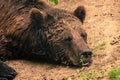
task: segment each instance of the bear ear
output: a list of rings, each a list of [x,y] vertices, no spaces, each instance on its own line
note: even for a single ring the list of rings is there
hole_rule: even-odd
[[[79,18],[82,23],[83,23],[85,18],[86,14],[85,8],[82,6],[80,6],[76,8],[74,12],[74,15],[78,18]]]
[[[45,13],[47,12],[41,11],[40,10],[36,8],[32,8],[30,11],[30,18],[32,23],[35,24],[33,23],[38,24],[42,24],[45,20],[47,14]]]

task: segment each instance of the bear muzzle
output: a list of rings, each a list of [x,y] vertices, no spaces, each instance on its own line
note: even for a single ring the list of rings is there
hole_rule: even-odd
[[[71,58],[70,58],[72,65],[80,67],[89,67],[91,65],[92,61],[92,51],[90,50],[83,50],[85,51],[80,51],[75,55],[70,57],[73,57]],[[75,56],[76,56],[76,57],[75,58]]]
[[[79,56],[80,64],[83,66],[90,66],[92,62],[92,51],[90,50],[85,50],[83,51],[79,54],[80,58]]]

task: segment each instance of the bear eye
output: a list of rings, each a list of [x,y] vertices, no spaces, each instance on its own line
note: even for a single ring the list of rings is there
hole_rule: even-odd
[[[72,37],[68,36],[70,37],[68,37],[63,40],[67,43],[71,42],[72,41]]]
[[[81,34],[82,38],[86,41],[87,39],[87,34]]]

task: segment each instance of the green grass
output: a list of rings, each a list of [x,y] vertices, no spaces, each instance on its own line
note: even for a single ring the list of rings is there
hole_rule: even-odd
[[[98,54],[94,51],[92,51],[92,57],[96,57],[97,55]]]
[[[120,80],[120,68],[116,68],[118,69],[113,69],[108,72],[108,75],[110,79],[119,80]]]
[[[69,76],[66,80],[72,80]]]
[[[52,4],[57,5],[58,4],[58,0],[49,0]]]
[[[100,43],[97,47],[97,49],[101,50],[105,50],[106,46],[106,44],[107,43],[104,42]]]
[[[94,70],[90,72],[85,72],[81,71],[78,69],[77,68],[77,73],[79,77],[73,79],[70,77],[66,78],[66,80],[96,80],[100,78],[101,76],[102,78],[102,74],[97,72],[97,71]]]

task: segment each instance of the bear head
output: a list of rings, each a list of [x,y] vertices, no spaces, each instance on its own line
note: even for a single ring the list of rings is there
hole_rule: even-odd
[[[42,10],[38,8],[35,7],[30,9],[29,13],[27,14],[28,18],[23,18],[23,22],[25,19],[25,23],[24,24],[20,23],[20,28],[16,29],[15,27],[13,28],[8,29],[7,33],[7,37],[11,38],[12,40],[11,44],[12,44],[13,47],[9,50],[13,51],[14,45],[16,47],[14,52],[16,53],[17,51],[22,55],[26,55],[21,53],[25,53],[30,56],[31,55],[37,55],[37,57],[42,56],[49,60],[53,60],[57,62],[60,62],[67,65],[85,66],[89,66],[90,65],[92,61],[91,56],[92,56],[92,52],[91,51],[87,45],[87,35],[85,31],[81,27],[84,21],[86,13],[84,7],[80,6],[76,8],[73,13],[69,12],[65,10],[53,8],[46,9]]]

